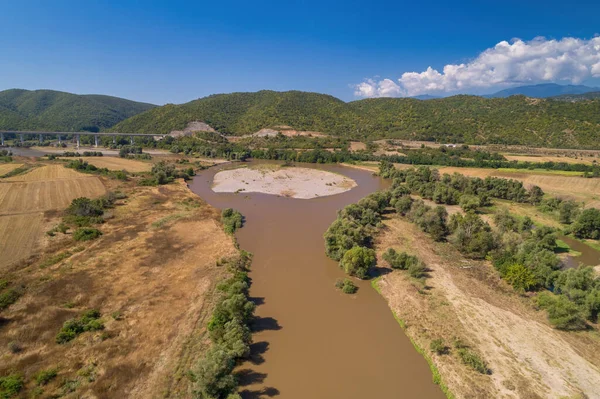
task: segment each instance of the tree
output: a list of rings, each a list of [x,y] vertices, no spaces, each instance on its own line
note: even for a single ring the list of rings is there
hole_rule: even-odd
[[[573,232],[576,237],[580,238],[599,239],[600,237],[600,210],[593,208],[588,208],[581,212],[576,221],[573,227]]]
[[[194,396],[199,399],[216,399],[225,398],[237,388],[237,382],[232,373],[236,363],[235,359],[231,353],[223,346],[218,344],[212,346],[207,352],[205,357],[199,362],[193,372],[194,382]]]
[[[481,201],[479,197],[472,195],[461,195],[459,203],[461,207],[465,212],[474,211],[481,206]]]
[[[532,271],[523,265],[521,264],[515,263],[507,267],[504,277],[507,282],[513,286],[516,290],[521,291],[528,291],[536,286],[536,281],[535,276]]]
[[[543,293],[538,296],[537,302],[540,308],[546,309],[548,313],[548,317],[549,321],[555,328],[563,330],[581,330],[586,328],[587,326],[580,309],[564,295],[556,295],[548,293]]]
[[[363,279],[367,277],[369,269],[375,265],[376,261],[375,251],[368,248],[356,246],[345,252],[340,262],[340,265],[347,274]]]
[[[566,201],[562,201],[559,207],[559,219],[560,223],[567,224],[571,224],[573,220],[576,216],[578,211],[578,205],[574,201],[568,200]]]
[[[529,191],[529,200],[532,204],[536,205],[540,203],[543,199],[544,193],[541,188],[535,185],[534,184]]]

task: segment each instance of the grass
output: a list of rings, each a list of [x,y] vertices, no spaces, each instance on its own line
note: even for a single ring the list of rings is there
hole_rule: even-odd
[[[406,333],[407,326],[405,321],[403,320],[392,310],[392,314],[406,335],[417,352],[423,356],[427,362],[430,368],[432,374],[433,382],[438,385],[442,391],[448,399],[455,399],[455,396],[451,392],[447,386],[443,381],[439,370],[429,355],[425,351],[411,336]],[[378,285],[378,283],[383,276],[377,278],[372,280],[371,283],[372,287],[381,295],[381,291]]]
[[[571,249],[569,245],[565,242],[557,238],[556,243],[556,248],[555,252],[558,253],[567,253],[572,256],[576,257],[582,255],[582,253],[578,251]]]
[[[40,264],[40,268],[43,269],[50,266],[54,265],[60,262],[65,259],[69,258],[73,254],[71,252],[67,251],[66,251],[50,257],[46,259]]]
[[[513,173],[533,173],[538,174],[559,175],[573,177],[579,177],[583,176],[583,172],[573,171],[552,170],[542,169],[531,169],[509,168],[498,168],[497,170],[502,172]]]
[[[175,214],[164,217],[156,221],[151,224],[151,227],[157,229],[162,227],[171,222],[181,219],[185,217],[185,215],[181,213],[177,214]]]

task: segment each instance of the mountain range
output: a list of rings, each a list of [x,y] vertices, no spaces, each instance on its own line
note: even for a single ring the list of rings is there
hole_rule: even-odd
[[[499,91],[489,95],[485,95],[486,98],[503,98],[515,95],[523,95],[534,98],[546,98],[564,95],[577,95],[596,91],[600,91],[600,88],[581,85],[562,85],[551,83],[539,84],[515,87]]]
[[[329,95],[297,91],[278,92],[268,91],[211,95],[184,104],[157,106],[107,96],[81,95],[49,91],[8,90],[0,93],[0,130],[41,130],[74,131],[83,129],[113,131],[127,133],[166,134],[174,130],[184,130],[192,121],[204,122],[225,135],[242,135],[268,128],[277,130],[279,126],[289,126],[297,130],[313,131],[358,140],[391,138],[474,144],[512,144],[553,147],[588,148],[600,148],[600,98],[578,101],[571,100],[537,99],[519,95],[502,98],[486,98],[478,96],[461,95],[424,101],[412,98],[377,98],[346,102]]]

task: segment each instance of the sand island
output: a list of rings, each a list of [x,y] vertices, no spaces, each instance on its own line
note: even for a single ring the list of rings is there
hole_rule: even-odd
[[[355,181],[342,175],[326,171],[308,168],[296,167],[281,167],[277,165],[259,165],[251,167],[245,167],[220,171],[214,176],[213,191],[226,193],[239,192],[256,192],[301,199],[308,199],[338,194],[348,191],[357,185]]]

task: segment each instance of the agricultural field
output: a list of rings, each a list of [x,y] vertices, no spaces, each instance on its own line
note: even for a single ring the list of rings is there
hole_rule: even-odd
[[[8,163],[4,164],[0,164],[0,176],[7,175],[5,174],[9,173],[14,170],[19,168],[19,167],[23,166],[23,164],[15,163]]]
[[[104,156],[102,157],[80,157],[77,159],[81,159],[99,168],[106,168],[114,171],[121,170],[125,170],[132,173],[147,172],[151,170],[152,164],[149,162],[144,162],[137,160],[114,157]]]
[[[597,162],[597,159],[590,157],[572,157],[568,156],[546,155],[527,155],[504,153],[503,156],[507,159],[511,161],[515,160],[521,162],[530,162],[534,163],[543,162],[547,162],[579,164],[584,164],[591,165]]]
[[[41,165],[22,174],[0,180],[0,234],[3,238],[0,242],[0,251],[3,255],[0,259],[0,269],[7,267],[27,258],[39,250],[44,232],[44,226],[52,219],[52,215],[45,216],[45,212],[58,211],[67,207],[74,198],[85,197],[94,198],[103,195],[106,191],[105,186],[97,176],[86,175],[60,165]]]

